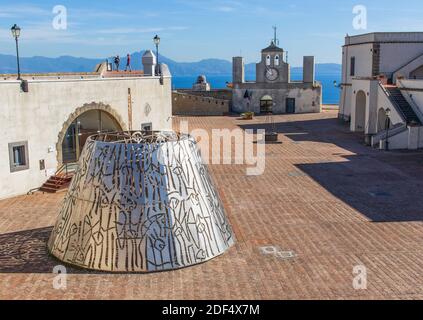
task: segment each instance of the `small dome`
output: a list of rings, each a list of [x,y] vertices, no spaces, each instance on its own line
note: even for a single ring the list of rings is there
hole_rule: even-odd
[[[205,75],[200,75],[199,77],[198,75],[197,82],[198,84],[203,83],[207,83],[207,80]]]

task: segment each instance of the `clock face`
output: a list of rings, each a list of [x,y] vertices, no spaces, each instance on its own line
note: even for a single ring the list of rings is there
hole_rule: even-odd
[[[279,75],[279,73],[277,69],[271,68],[267,68],[266,71],[265,75],[267,80],[272,81],[274,81],[278,79]]]

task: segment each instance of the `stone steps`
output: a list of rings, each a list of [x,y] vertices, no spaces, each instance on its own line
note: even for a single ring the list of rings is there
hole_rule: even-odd
[[[409,124],[413,123],[414,124],[421,125],[421,122],[411,106],[405,98],[401,92],[399,88],[391,86],[386,86],[386,90],[388,91],[391,102],[400,109],[401,113],[405,116],[406,119],[406,123]]]
[[[39,190],[39,191],[49,193],[55,193],[59,192],[64,191],[68,188],[72,179],[72,175],[56,175],[58,176],[53,176],[45,183],[43,185]]]

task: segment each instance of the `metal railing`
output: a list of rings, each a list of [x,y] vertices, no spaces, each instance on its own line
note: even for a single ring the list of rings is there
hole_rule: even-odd
[[[412,96],[409,92],[404,86],[401,80],[398,80],[398,81],[401,86],[400,90],[404,90],[407,94],[410,99],[411,102],[410,105],[413,110],[416,114],[422,124],[423,124],[423,114],[419,107]]]
[[[403,123],[400,123],[393,126],[393,127],[389,129],[389,134],[387,134],[387,130],[380,131],[380,132],[373,136],[372,135],[371,141],[371,145],[374,146],[381,142],[379,141],[385,141],[388,137],[388,139],[404,132],[407,131],[407,125]]]
[[[77,167],[77,164],[75,163],[65,163],[56,171],[55,176],[58,176],[63,175],[67,176],[70,174],[75,172]]]
[[[399,105],[389,92],[384,86],[382,82],[380,81],[379,80],[379,85],[382,89],[395,109],[400,115],[404,122],[407,122],[407,118],[405,114]]]

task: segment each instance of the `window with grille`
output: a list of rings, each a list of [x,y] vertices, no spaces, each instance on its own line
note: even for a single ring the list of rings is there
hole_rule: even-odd
[[[29,169],[28,145],[28,143],[26,142],[19,142],[17,143],[9,143],[9,154],[10,170],[13,174],[13,172],[21,171]]]

